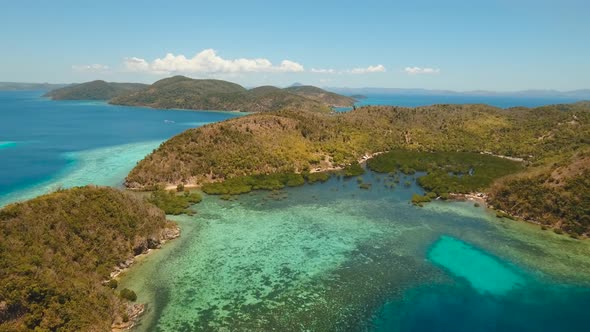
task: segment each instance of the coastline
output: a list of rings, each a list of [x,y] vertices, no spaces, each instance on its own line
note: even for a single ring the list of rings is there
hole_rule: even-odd
[[[495,208],[489,201],[489,197],[487,192],[473,192],[464,194],[456,193],[449,193],[449,200],[458,201],[471,201],[495,212],[498,218],[507,218],[540,226],[554,231],[558,229],[549,225],[546,225],[537,220],[525,219],[518,215],[514,215],[502,210]],[[345,168],[342,166],[333,166],[329,161],[325,161],[327,165],[310,170],[309,173],[318,173],[339,171]],[[387,151],[378,151],[380,152],[366,153],[357,159],[357,162],[362,165],[366,165],[367,161],[381,154],[389,152]],[[491,155],[495,157],[523,163],[527,161],[522,158],[499,155],[494,154],[488,151],[480,151],[479,154],[486,155]],[[189,189],[200,189],[203,184],[198,184],[188,182],[190,183],[184,184],[184,188]],[[166,190],[174,190],[177,188],[177,184],[167,184],[165,187]],[[144,189],[130,188],[126,188],[127,190],[136,191],[141,191]],[[215,182],[224,181],[221,179],[218,181],[212,181]],[[439,200],[440,196],[435,199]],[[295,172],[299,174],[301,172]]]
[[[191,109],[169,108],[159,108],[150,106],[140,105],[136,105],[116,104],[110,103],[108,100],[104,103],[113,106],[117,106],[135,108],[141,108],[159,111],[168,111],[168,110],[188,112],[207,112],[214,113],[231,114],[244,115],[253,114],[257,112],[248,112],[236,110],[205,110]]]
[[[119,263],[110,274],[110,279],[102,281],[104,285],[114,280],[119,282],[122,276],[131,269],[136,266],[136,263],[142,261],[151,256],[151,254],[162,248],[168,242],[178,238],[181,234],[181,229],[175,222],[173,227],[162,229],[160,236],[163,237],[159,240],[147,239],[138,247],[134,248],[135,252],[139,248],[141,252]],[[147,303],[136,303],[124,300],[123,304],[125,308],[126,319],[116,316],[111,325],[111,332],[120,332],[130,330],[140,321],[141,317],[145,311]]]

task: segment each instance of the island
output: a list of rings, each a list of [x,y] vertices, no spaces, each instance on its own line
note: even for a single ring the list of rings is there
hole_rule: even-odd
[[[151,85],[131,83],[110,83],[99,80],[65,87],[48,92],[45,96],[55,100],[105,100],[112,104],[130,106],[140,106],[164,109],[207,110],[250,112],[269,112],[287,109],[329,113],[333,107],[351,106],[355,103],[354,99],[323,90],[312,86],[299,86],[282,89],[272,86],[263,86],[250,89],[246,89],[238,84],[222,80],[208,79],[194,79],[182,76],[176,76],[160,80]]]
[[[590,204],[590,141],[590,102],[527,108],[502,109],[484,105],[438,105],[412,108],[400,107],[370,106],[339,114],[286,110],[278,112],[254,114],[189,130],[167,141],[138,164],[126,178],[126,187],[136,189],[184,186],[200,187],[207,193],[228,195],[244,193],[256,189],[273,189],[321,180],[324,172],[343,170],[355,175],[356,164],[369,160],[368,168],[385,173],[422,171],[426,173],[418,182],[429,192],[426,198],[416,197],[416,204],[422,204],[430,199],[475,196],[498,210],[498,215],[519,218],[577,236],[586,235],[590,230],[588,219]]]
[[[295,87],[284,89],[271,86],[265,86],[254,88],[249,90],[235,83],[220,80],[208,79],[193,79],[182,76],[173,76],[156,82],[146,89],[112,99],[111,104],[134,106],[144,106],[167,109],[217,110],[251,112],[270,112],[284,109],[301,110],[321,112],[329,112],[334,103],[345,102],[341,99],[349,100],[349,98],[335,94],[313,87]],[[308,92],[313,89],[313,93]]]
[[[56,100],[107,100],[145,88],[148,85],[137,83],[118,83],[106,82],[102,80],[96,80],[94,81],[72,85],[52,90],[45,94],[44,96]]]

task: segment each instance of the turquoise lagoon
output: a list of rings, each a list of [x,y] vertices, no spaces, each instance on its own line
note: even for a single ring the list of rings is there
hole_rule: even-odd
[[[434,202],[421,209],[408,203],[413,192],[422,192],[410,176],[401,180],[414,183],[409,187],[399,186],[391,190],[387,175],[364,174],[364,182],[373,183],[370,190],[359,189],[356,179],[332,179],[326,183],[288,189],[276,192],[259,192],[243,195],[232,202],[209,196],[193,208],[198,212],[193,216],[173,217],[182,227],[182,236],[139,262],[123,279],[120,285],[138,291],[140,302],[147,303],[147,310],[136,331],[509,331],[576,331],[581,328],[590,300],[590,244],[541,230],[536,226],[498,218],[470,202]]]

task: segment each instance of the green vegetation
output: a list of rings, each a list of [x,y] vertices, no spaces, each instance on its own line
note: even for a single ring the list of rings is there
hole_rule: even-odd
[[[331,175],[330,173],[326,172],[315,172],[313,173],[306,173],[305,176],[306,180],[311,184],[319,182],[322,183],[328,181]]]
[[[135,292],[127,288],[124,288],[124,289],[120,291],[120,297],[129,301],[133,302],[137,300],[137,296]]]
[[[118,287],[118,281],[116,279],[112,279],[110,280],[106,283],[106,287],[107,286],[113,289],[117,289]]]
[[[429,195],[425,195],[413,194],[412,198],[411,199],[412,204],[420,206],[424,203],[430,202],[432,199]]]
[[[284,109],[303,110],[322,112],[330,112],[329,103],[319,98],[307,98],[284,89],[268,86],[260,87],[248,90],[237,84],[221,80],[203,79],[193,79],[181,76],[176,76],[158,81],[147,88],[137,92],[120,96],[111,100],[112,104],[146,106],[157,108],[167,108],[205,110],[220,110],[250,112],[261,112],[276,111]],[[324,91],[326,96],[347,98]]]
[[[343,173],[344,177],[352,177],[359,176],[365,173],[365,171],[359,163],[353,163],[348,165],[343,168]]]
[[[560,228],[569,233],[581,235],[589,232],[590,228],[590,151],[586,150],[568,159],[550,166],[509,177],[495,184],[490,191],[490,203],[495,207],[526,220],[531,220],[547,225]]]
[[[121,321],[126,305],[113,290],[117,285],[111,282],[104,284],[117,264],[156,245],[167,237],[173,225],[168,223],[163,212],[145,201],[114,189],[88,186],[55,192],[21,203],[12,204],[0,210],[0,303],[0,331],[108,331],[113,321]]]
[[[202,191],[208,194],[221,195],[234,195],[246,193],[255,190],[278,190],[287,187],[301,186],[305,183],[304,178],[301,174],[289,173],[275,173],[268,175],[262,174],[258,175],[244,176],[234,178],[221,182],[203,184]]]
[[[187,214],[192,215],[194,212],[189,209],[191,205],[196,204],[201,202],[202,198],[198,193],[193,193],[185,192],[181,194],[178,194],[172,191],[168,191],[160,189],[152,192],[148,201],[162,210],[167,214],[174,215]]]
[[[367,190],[371,188],[372,184],[370,183],[360,183],[359,186],[360,189],[364,189]]]
[[[497,179],[503,176],[517,172],[523,168],[520,162],[510,160],[489,155],[463,152],[437,152],[433,153],[412,151],[390,151],[390,152],[378,155],[367,162],[368,167],[376,172],[389,173],[398,170],[407,174],[414,174],[415,171],[425,172],[428,174],[418,178],[418,183],[425,189],[439,195],[445,193],[468,193],[481,191],[487,188]]]
[[[338,114],[284,110],[279,112],[254,114],[186,131],[164,143],[135,167],[127,177],[126,186],[133,188],[150,188],[159,184],[174,185],[181,183],[199,185],[259,174],[288,173],[308,174],[309,170],[328,170],[353,164],[362,156],[378,152],[393,151],[368,162],[370,168],[380,172],[395,172],[399,170],[407,174],[419,171],[429,173],[418,180],[423,187],[446,200],[449,192],[462,193],[477,191],[488,191],[500,180],[503,184],[502,196],[522,192],[522,201],[535,202],[534,196],[511,186],[520,186],[520,182],[504,182],[502,178],[513,173],[538,174],[536,170],[559,165],[564,168],[571,162],[569,158],[590,145],[590,103],[582,103],[546,106],[532,109],[524,108],[500,109],[484,105],[437,105],[413,108],[375,106],[358,108],[354,111]],[[534,213],[555,227],[566,225],[566,215],[547,204],[547,213]],[[510,213],[519,209],[531,211],[536,204],[519,204],[514,210],[506,197],[501,198],[491,197],[501,203],[494,204]],[[224,193],[248,192],[253,185],[239,181],[232,189],[214,190]],[[574,183],[560,186],[560,197],[577,197]],[[307,177],[308,182],[314,182],[316,177],[326,177],[313,172]],[[494,155],[516,158],[520,161],[494,157]],[[581,200],[582,212],[588,202]],[[393,177],[393,183],[401,183],[400,179]],[[526,192],[536,192],[531,187]]]
[[[49,97],[54,100],[109,100],[116,97],[138,91],[147,87],[145,84],[133,83],[112,83],[99,80],[95,81],[72,85],[53,90],[45,94],[45,97]]]

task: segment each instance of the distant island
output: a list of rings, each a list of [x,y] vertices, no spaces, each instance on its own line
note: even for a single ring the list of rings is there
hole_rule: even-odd
[[[533,108],[514,108],[505,110],[485,105],[437,105],[413,108],[397,107],[363,107],[351,112],[334,115],[301,111],[285,111],[252,115],[188,130],[164,143],[131,171],[126,180],[128,188],[147,189],[163,186],[200,186],[207,193],[230,195],[257,189],[273,189],[325,179],[325,171],[341,170],[350,175],[358,174],[358,162],[369,159],[368,168],[385,173],[425,171],[429,174],[421,179],[420,184],[429,191],[428,196],[415,198],[416,205],[435,198],[445,198],[476,194],[498,210],[499,216],[514,216],[578,236],[590,232],[590,139],[590,102]]]
[[[216,110],[250,112],[267,112],[286,108],[325,112],[330,110],[328,105],[306,98],[272,86],[264,86],[248,90],[237,84],[221,80],[205,79],[193,79],[182,76],[177,76],[163,79],[140,91],[115,98],[110,101],[113,105],[146,106],[156,108],[173,109]]]
[[[136,83],[112,83],[99,80],[89,82],[80,84],[76,84],[52,90],[45,94],[44,96],[56,100],[109,100],[116,97],[144,89],[148,85]]]
[[[193,79],[182,76],[176,76],[160,80],[151,85],[128,83],[110,83],[103,81],[94,81],[65,87],[48,92],[45,96],[57,100],[108,100],[112,105],[143,106],[166,109],[209,110],[216,110],[250,112],[267,112],[285,109],[314,111],[319,112],[331,112],[331,107],[346,106],[352,106],[356,100],[312,86],[300,86],[283,89],[271,86],[263,86],[251,89],[247,89],[237,84],[228,81],[209,79]]]

